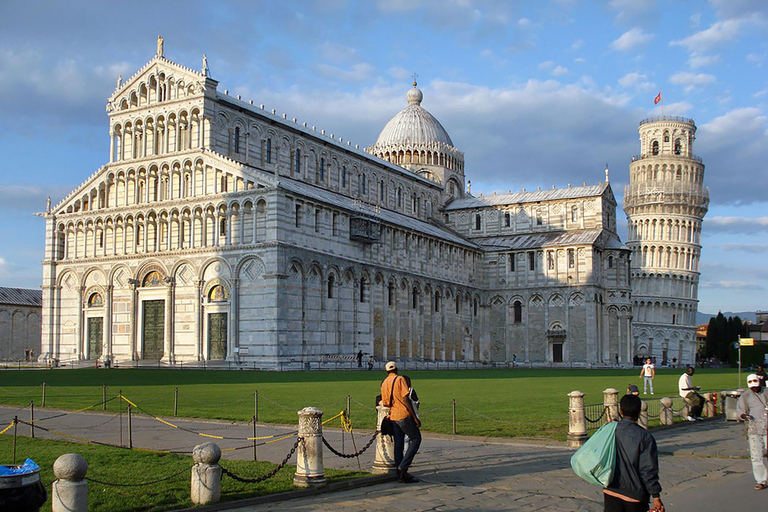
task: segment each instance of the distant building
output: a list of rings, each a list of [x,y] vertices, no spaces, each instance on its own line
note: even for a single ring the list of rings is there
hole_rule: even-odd
[[[695,362],[698,300],[699,266],[701,247],[701,226],[709,204],[709,191],[704,186],[704,163],[693,152],[696,127],[692,119],[663,116],[643,120],[639,126],[641,153],[630,163],[630,183],[625,187],[624,208],[628,223],[627,245],[632,251],[631,273],[634,347],[640,356],[656,357],[663,365],[675,359],[684,364]]]
[[[503,362],[511,360],[574,365],[629,363],[638,352],[632,338],[629,253],[616,232],[616,202],[608,180],[592,185],[472,197],[465,183],[464,158],[440,123],[420,105],[424,94],[415,85],[407,94],[407,106],[384,127],[376,142],[364,151],[338,137],[219,91],[206,66],[200,72],[165,59],[160,43],[157,54],[108,98],[109,161],[46,213],[42,351],[57,358],[182,362],[239,360],[268,366],[366,352],[382,359]],[[692,349],[680,354],[692,360]],[[687,300],[684,311],[696,305]]]
[[[40,354],[42,290],[0,287],[0,359],[8,361],[25,360],[25,349],[34,350],[34,357],[37,358]]]
[[[756,312],[756,323],[747,323],[746,326],[748,330],[748,337],[753,338],[755,341],[768,342],[768,312]]]

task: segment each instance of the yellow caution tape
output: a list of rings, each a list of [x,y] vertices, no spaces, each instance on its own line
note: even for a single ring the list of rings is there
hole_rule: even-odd
[[[13,421],[10,425],[1,431],[0,430],[0,435],[4,434],[6,432],[12,427],[13,427],[15,423]]]

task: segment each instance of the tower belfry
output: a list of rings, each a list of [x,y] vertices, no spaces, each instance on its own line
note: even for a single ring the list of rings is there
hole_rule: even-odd
[[[630,167],[630,183],[625,187],[624,208],[628,222],[627,246],[632,250],[631,272],[633,295],[633,336],[636,356],[657,358],[657,363],[691,363],[695,361],[699,271],[702,221],[708,210],[709,190],[704,187],[704,163],[692,153],[696,127],[692,118],[662,116],[643,120],[639,127],[641,154],[633,158]]]

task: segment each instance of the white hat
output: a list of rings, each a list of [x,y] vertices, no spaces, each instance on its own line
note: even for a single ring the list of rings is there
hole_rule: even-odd
[[[760,386],[760,380],[756,373],[755,375],[753,372],[753,374],[749,374],[747,377],[747,383],[748,387]]]
[[[397,369],[396,363],[394,361],[390,361],[386,363],[385,368],[386,371],[389,372]]]

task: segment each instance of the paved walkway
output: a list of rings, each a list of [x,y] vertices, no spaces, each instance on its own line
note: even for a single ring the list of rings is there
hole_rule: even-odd
[[[521,510],[602,511],[601,489],[583,482],[570,470],[569,459],[573,451],[560,442],[541,443],[504,439],[489,439],[426,435],[411,471],[422,482],[408,485],[387,482],[367,487],[268,503],[249,504],[227,503],[214,508],[239,512],[262,511],[308,511],[331,510],[335,512],[382,511],[492,511]],[[768,491],[754,491],[747,445],[741,425],[717,419],[696,423],[688,423],[653,431],[659,445],[663,499],[668,511],[706,511],[732,508],[764,510]],[[184,430],[241,438],[253,435],[251,426],[220,422],[165,418],[181,428],[175,429],[150,418],[138,416],[132,419],[132,438],[135,447],[185,451],[209,439]],[[119,443],[119,418],[100,414],[72,414],[41,422],[40,425],[71,434],[112,443]],[[325,467],[370,471],[374,454],[373,447],[358,459],[341,459],[325,451]],[[293,438],[257,448],[258,459],[280,462],[293,444]],[[338,430],[326,428],[326,437],[333,446],[346,452],[355,451],[349,435],[342,437]],[[28,420],[28,411],[0,407],[0,426],[7,425],[17,414],[21,420]],[[223,453],[225,458],[252,459],[251,447]],[[288,432],[293,428],[259,426],[256,433],[261,436]],[[215,440],[223,448],[248,447],[241,439]],[[355,434],[355,446],[359,449],[371,438],[371,432]],[[36,411],[36,418],[55,415],[52,410]],[[123,443],[128,443],[127,422],[123,416]],[[28,434],[28,426],[19,426],[19,433]]]

